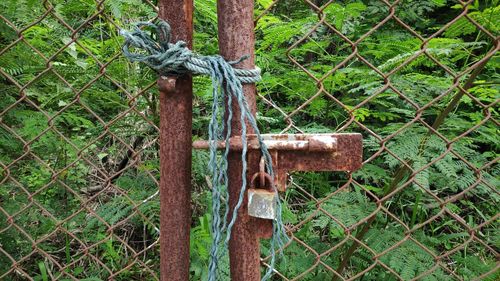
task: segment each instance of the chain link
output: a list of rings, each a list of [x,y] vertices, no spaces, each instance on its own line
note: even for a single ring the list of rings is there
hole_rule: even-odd
[[[285,221],[290,240],[284,247],[284,259],[279,259],[273,278],[284,280],[372,280],[374,272],[383,272],[388,280],[414,280],[444,276],[451,280],[465,280],[459,258],[486,257],[494,263],[470,279],[493,279],[498,269],[498,246],[495,242],[499,216],[497,210],[481,210],[481,202],[495,202],[499,192],[489,172],[498,168],[498,152],[483,162],[471,157],[474,153],[460,148],[462,143],[489,132],[480,131],[486,127],[498,127],[498,97],[487,103],[472,89],[480,72],[491,65],[499,47],[498,34],[488,25],[480,24],[472,8],[474,1],[452,1],[459,7],[446,23],[423,34],[400,14],[416,1],[378,1],[373,17],[378,22],[358,36],[332,17],[332,11],[350,4],[338,1],[275,1],[256,1],[256,36],[266,36],[277,19],[299,25],[281,44],[286,46],[277,59],[287,71],[287,75],[301,81],[303,93],[276,94],[293,84],[274,83],[267,77],[265,61],[259,62],[264,74],[260,86],[259,105],[266,116],[283,123],[281,133],[310,132],[309,122],[336,132],[361,132],[365,140],[364,168],[360,172],[294,174],[287,193],[283,194]],[[9,18],[6,10],[0,12],[0,31],[13,36],[0,39],[0,144],[8,143],[15,153],[0,152],[0,280],[37,280],[46,274],[48,280],[83,280],[90,268],[107,280],[129,280],[131,275],[142,280],[159,280],[158,189],[159,172],[152,167],[158,164],[158,138],[155,73],[133,70],[122,56],[119,42],[113,45],[105,39],[122,28],[108,12],[114,1],[96,1],[93,12],[84,15],[77,9],[69,12],[57,1],[43,0],[42,5],[18,7],[30,9],[31,16],[23,20]],[[436,41],[458,25],[466,26],[483,37],[485,42],[466,42],[467,46],[488,49],[474,61],[456,69],[441,57]],[[380,44],[372,38],[386,30],[388,25],[416,43],[416,47],[379,65],[368,58],[384,54],[366,52],[367,45]],[[416,64],[439,69],[448,82],[426,98],[409,93],[412,87],[425,87],[430,76],[422,76],[418,84],[405,84],[400,78],[407,68]],[[429,188],[428,177],[430,169],[445,171],[450,160],[461,168],[455,179],[469,175],[460,188],[446,194]],[[461,110],[457,106],[460,99],[475,108],[476,117],[460,133],[448,133],[443,128],[447,117]],[[303,23],[297,15],[291,20],[277,13],[292,2],[317,16],[314,22]],[[363,65],[371,79],[363,85],[342,85],[341,75],[356,77],[352,64]],[[396,100],[404,106],[383,116],[368,115],[372,106],[383,106],[385,99]],[[432,143],[435,157],[410,157],[395,144],[405,143],[422,156]],[[150,1],[142,1],[149,7],[139,18],[151,22],[156,19],[157,9]],[[396,264],[416,260],[426,265],[409,274]],[[333,37],[338,44],[327,45],[309,52],[319,36]],[[386,182],[385,186],[370,182],[378,172]],[[262,254],[262,267],[268,269],[270,255]],[[266,51],[280,50],[280,46],[272,45],[261,47]],[[75,65],[64,65],[62,57],[71,57]],[[440,241],[427,238],[426,233],[440,235]],[[39,91],[43,88],[54,96],[41,97]],[[56,198],[63,204],[54,207],[49,198]],[[130,69],[122,75],[117,75],[116,68]],[[411,259],[405,253],[409,248],[414,254]],[[88,103],[89,99],[99,100],[99,105]],[[385,121],[387,129],[374,125]],[[394,42],[394,49],[402,46],[402,42]],[[408,197],[408,189],[419,196]],[[314,67],[329,64],[328,70]],[[319,194],[320,188],[329,192]]]

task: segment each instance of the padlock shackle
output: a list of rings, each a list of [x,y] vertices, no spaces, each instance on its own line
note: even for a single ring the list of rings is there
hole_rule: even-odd
[[[250,188],[256,188],[255,185],[255,181],[256,181],[258,177],[262,177],[265,179],[264,181],[264,185],[265,185],[265,182],[266,179],[269,183],[271,188],[270,189],[270,190],[274,191],[274,180],[268,173],[262,172],[258,172],[253,175],[250,181]],[[258,188],[264,189],[268,189],[270,188],[266,188],[263,186],[261,186]]]

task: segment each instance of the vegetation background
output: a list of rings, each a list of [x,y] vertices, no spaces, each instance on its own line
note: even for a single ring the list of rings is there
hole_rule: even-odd
[[[364,134],[364,168],[353,173],[299,173],[292,175],[291,188],[283,195],[285,221],[293,237],[277,267],[275,279],[334,280],[333,268],[347,278],[362,280],[442,280],[471,279],[498,280],[498,253],[500,242],[498,226],[499,146],[498,115],[499,85],[499,54],[488,55],[498,44],[500,9],[499,0],[470,1],[432,0],[399,0],[392,18],[385,20],[392,11],[385,1],[367,0],[340,1],[256,0],[256,62],[263,70],[263,81],[258,83],[259,101],[258,119],[262,132],[358,132]],[[158,104],[155,73],[142,65],[130,63],[119,53],[123,40],[118,33],[119,28],[130,28],[132,22],[155,19],[154,3],[132,0],[95,1],[91,0],[1,0],[0,4],[0,280],[105,280],[112,276],[116,280],[152,280],[158,277],[159,255],[158,248],[159,204],[156,194],[159,177],[158,142]],[[193,151],[193,222],[191,234],[191,280],[206,278],[210,240],[210,189],[206,183],[207,152]],[[202,54],[218,54],[215,0],[195,0],[195,51]],[[196,138],[205,138],[211,101],[210,82],[207,77],[195,77],[195,90],[193,132]],[[473,77],[469,68],[486,56],[489,60]],[[468,17],[483,27],[479,28],[464,17],[445,26],[467,8]],[[445,119],[434,132],[428,130],[439,116]],[[345,40],[359,40],[354,57],[352,46]],[[466,95],[456,89],[457,83],[469,89]],[[263,257],[268,253],[265,240],[262,244]],[[379,72],[391,75],[386,80]],[[420,38],[432,38],[424,44]],[[364,244],[355,243],[354,235]]]

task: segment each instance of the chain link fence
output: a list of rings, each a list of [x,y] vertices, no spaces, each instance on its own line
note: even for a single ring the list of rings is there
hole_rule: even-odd
[[[498,4],[488,6],[478,1],[304,1],[256,1],[256,62],[263,70],[263,80],[259,85],[259,121],[263,132],[359,132],[364,136],[364,167],[355,172],[292,173],[288,189],[283,195],[285,221],[290,238],[275,269],[275,280],[495,280],[498,276],[498,100],[498,20]],[[158,13],[154,3],[146,1],[7,1],[0,5],[0,157],[0,280],[159,280],[158,122],[159,118],[156,74],[121,57],[118,30],[133,21],[154,21]],[[194,223],[191,250],[193,281],[202,278],[207,262],[210,237],[204,199],[209,192],[203,172],[207,157],[203,152],[193,152],[193,195]],[[215,26],[214,1],[195,1],[195,48],[204,53],[216,53]],[[205,107],[209,102],[205,89],[210,81],[195,77],[194,134],[203,137],[206,126]],[[262,268],[269,264],[267,241],[262,241]]]
[[[101,1],[7,1],[1,4],[0,28],[2,35],[0,57],[1,88],[0,109],[1,174],[0,235],[0,280],[132,280],[158,280],[159,225],[158,179],[158,139],[155,75],[145,70],[133,69],[121,55],[120,44],[117,40],[118,21],[128,9],[137,8],[133,15],[127,12],[130,18],[153,20],[158,12],[152,3]]]
[[[292,240],[284,249],[284,256],[275,274],[285,280],[495,280],[498,276],[498,209],[485,207],[491,203],[493,207],[498,201],[498,156],[494,153],[486,157],[485,150],[498,151],[497,145],[490,146],[476,139],[488,134],[497,142],[499,92],[487,100],[477,92],[482,86],[481,74],[495,68],[498,46],[498,29],[493,23],[494,7],[484,7],[472,1],[275,1],[259,7],[256,25],[257,36],[263,36],[259,51],[283,53],[277,61],[286,73],[269,73],[260,85],[260,97],[263,104],[260,111],[287,124],[281,132],[358,132],[364,135],[364,168],[351,173],[305,173],[292,175],[292,186],[283,197],[287,204],[284,213]],[[459,45],[467,51],[467,59],[458,64],[453,49]],[[444,14],[438,10],[447,5],[453,7]],[[472,264],[479,261],[485,266],[479,268]],[[266,61],[256,62],[266,70]],[[270,79],[274,74],[281,78]]]

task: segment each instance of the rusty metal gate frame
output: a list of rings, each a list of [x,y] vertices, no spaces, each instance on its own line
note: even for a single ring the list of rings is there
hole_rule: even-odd
[[[5,55],[18,44],[24,44],[43,61],[46,67],[27,82],[18,81],[16,76],[0,67],[0,76],[6,79],[19,94],[15,101],[0,110],[0,129],[10,134],[14,140],[22,145],[24,151],[7,164],[0,161],[0,184],[13,184],[12,196],[26,196],[28,202],[11,214],[0,205],[0,216],[5,217],[6,227],[0,229],[0,234],[12,230],[31,245],[32,251],[17,258],[0,246],[0,255],[11,262],[11,268],[0,274],[0,279],[15,275],[33,281],[32,274],[22,267],[33,256],[39,256],[53,265],[60,275],[77,281],[69,271],[87,259],[101,267],[111,280],[135,266],[141,267],[148,279],[159,280],[154,268],[139,258],[160,245],[161,256],[159,268],[161,280],[189,280],[189,240],[191,220],[190,201],[191,197],[192,77],[160,77],[157,82],[160,93],[160,124],[159,128],[137,107],[137,100],[154,88],[154,82],[134,93],[105,71],[122,55],[117,53],[105,60],[101,60],[78,39],[86,26],[102,18],[116,29],[121,28],[103,13],[106,0],[96,0],[96,10],[77,26],[72,26],[56,13],[56,7],[48,0],[43,0],[43,13],[25,25],[18,25],[0,14],[0,20],[17,34],[0,52],[0,56]],[[319,7],[315,1],[304,0],[304,4],[318,14],[318,22],[289,46],[286,55],[292,64],[306,74],[317,87],[317,92],[290,112],[285,112],[268,97],[258,95],[254,85],[245,85],[245,95],[255,115],[257,97],[270,107],[281,113],[288,126],[282,132],[290,130],[302,132],[291,120],[320,96],[324,96],[351,116],[339,131],[354,125],[379,142],[381,148],[362,163],[366,164],[386,152],[402,164],[396,175],[401,179],[406,173],[413,177],[451,153],[478,176],[476,180],[464,190],[447,198],[441,198],[422,188],[426,194],[434,199],[440,211],[426,221],[432,221],[443,215],[449,216],[470,234],[468,240],[456,248],[436,254],[411,235],[421,227],[410,228],[399,218],[388,210],[385,204],[399,192],[415,182],[411,179],[400,186],[393,185],[384,196],[378,197],[358,183],[348,174],[348,182],[327,197],[334,197],[352,184],[360,188],[372,199],[377,208],[368,216],[347,227],[321,206],[325,199],[316,198],[295,182],[291,185],[316,205],[316,213],[321,213],[340,225],[347,236],[335,246],[321,253],[292,235],[305,224],[310,217],[289,227],[293,242],[298,244],[316,257],[315,263],[296,276],[290,277],[276,270],[276,278],[287,280],[298,280],[320,265],[332,273],[335,279],[352,280],[364,275],[378,265],[399,279],[403,279],[396,271],[381,261],[381,257],[408,241],[416,244],[434,260],[434,265],[418,275],[416,279],[430,274],[437,269],[442,269],[455,279],[462,279],[443,262],[473,241],[498,258],[498,250],[486,242],[479,234],[483,227],[493,224],[499,219],[499,213],[487,219],[477,226],[471,226],[458,214],[451,211],[446,205],[460,199],[480,184],[488,186],[494,193],[499,194],[481,175],[482,171],[498,163],[498,157],[478,168],[452,148],[453,144],[488,121],[499,124],[489,110],[498,104],[498,99],[490,104],[484,104],[468,91],[481,70],[500,49],[499,38],[471,17],[467,7],[473,0],[456,0],[463,8],[454,18],[427,37],[420,34],[397,16],[396,8],[403,1],[379,1],[389,10],[381,21],[355,40],[347,37],[326,19],[325,9],[335,1],[327,1]],[[110,129],[128,114],[135,115],[160,135],[161,182],[157,182],[154,172],[146,172],[151,181],[160,187],[160,227],[161,239],[146,243],[142,249],[132,248],[123,237],[116,233],[131,217],[138,215],[146,224],[154,226],[153,222],[138,210],[150,199],[140,202],[132,200],[127,192],[116,186],[114,180],[131,167],[138,165],[140,156],[156,139],[137,138],[129,142]],[[254,68],[254,25],[281,1],[275,0],[254,18],[254,0],[221,0],[217,2],[219,45],[220,54],[231,61],[249,53],[251,58],[238,65],[243,68]],[[429,42],[461,19],[465,19],[492,41],[492,48],[477,62],[456,73],[429,52]],[[270,235],[261,222],[249,217],[242,207],[230,244],[230,269],[233,280],[259,280],[261,267],[268,266],[269,257],[261,256],[259,250],[259,238]],[[390,20],[422,42],[420,50],[389,71],[384,73],[362,56],[358,48],[361,42]],[[391,76],[419,57],[424,56],[441,68],[454,79],[451,87],[426,104],[420,105],[414,102],[391,82]],[[358,60],[375,72],[384,80],[383,88],[353,107],[349,107],[326,90],[323,84],[326,78],[343,67],[352,59]],[[353,117],[353,113],[367,104],[385,90],[390,90],[415,109],[415,118],[387,136],[381,136]],[[352,47],[349,55],[319,78],[293,56],[292,51],[306,40],[321,25]],[[419,124],[446,143],[446,152],[417,170],[385,146],[412,124]],[[128,102],[128,107],[110,120],[104,120],[91,108],[82,103],[80,98],[98,79],[105,79],[122,92]],[[159,0],[157,8],[148,0],[144,0],[149,6],[172,25],[174,40],[184,40],[192,47],[193,25],[193,0]],[[103,128],[103,133],[82,146],[77,145],[57,127],[56,122],[63,112],[74,105],[79,106],[94,118]],[[92,80],[77,89],[63,74],[59,73],[54,64],[55,59],[73,45],[77,45],[90,58],[95,61],[99,71]],[[437,130],[464,95],[484,110],[483,120],[452,139],[448,139]],[[28,89],[46,75],[54,75],[74,96],[70,103],[61,105],[60,110],[51,115],[29,95]],[[379,213],[385,214],[404,227],[404,238],[382,252],[375,252],[366,245],[363,238]],[[33,46],[27,38],[26,32],[46,18],[51,18],[69,31],[69,40],[57,48],[55,53],[47,54]],[[2,120],[9,112],[23,104],[27,104],[47,120],[47,126],[30,138],[23,137]],[[60,219],[35,198],[53,184],[58,184],[81,203],[80,209],[70,216]],[[61,168],[53,168],[32,148],[48,132],[53,133],[75,152],[75,158]],[[126,161],[115,170],[108,172],[103,170],[87,150],[107,134],[126,151]],[[108,192],[123,197],[132,210],[124,219],[110,224],[98,214],[92,204]],[[106,236],[100,241],[90,244],[63,226],[82,213],[93,218],[106,227]],[[15,167],[28,157],[51,172],[45,184],[33,191],[16,178]],[[63,179],[79,161],[89,166],[100,180],[100,185],[89,187],[85,196],[73,190]],[[42,215],[57,223],[53,230],[40,237],[34,237],[16,221],[30,208],[39,210]],[[118,269],[110,268],[93,252],[108,241],[117,241],[130,256],[128,262]],[[65,262],[56,259],[42,247],[46,242],[61,236],[67,237],[82,255]],[[374,263],[349,277],[343,275],[350,258],[359,247],[370,251]],[[234,206],[241,180],[240,159],[237,150],[230,154],[231,206]],[[423,112],[442,98],[456,92],[454,98],[431,125],[422,120]],[[351,245],[343,255],[342,264],[337,268],[331,268],[322,258],[346,245],[350,240]],[[258,170],[258,157],[249,155],[249,169]],[[484,278],[500,268],[499,264],[477,278]],[[238,121],[234,121],[233,128],[240,128]],[[238,130],[233,130],[233,136],[238,137]],[[49,272],[49,278],[56,278]]]

